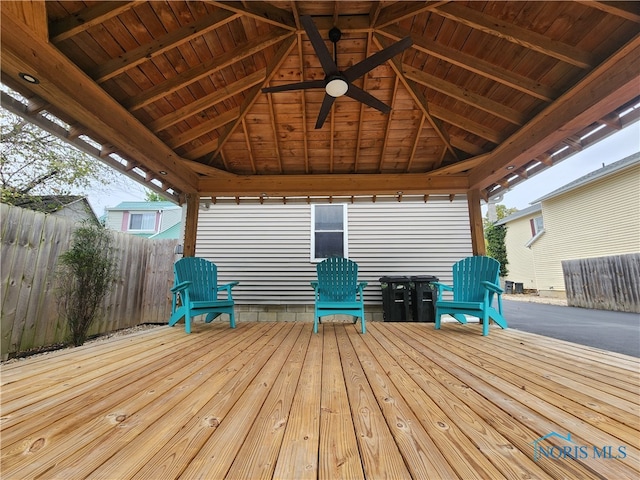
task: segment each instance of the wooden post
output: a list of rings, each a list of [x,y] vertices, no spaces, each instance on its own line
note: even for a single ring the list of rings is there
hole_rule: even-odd
[[[467,191],[468,208],[470,224],[472,247],[473,255],[486,255],[486,247],[484,238],[483,221],[481,212],[480,197],[480,192],[478,188]]]
[[[198,221],[199,202],[200,198],[198,194],[186,194],[186,202],[187,208],[185,222],[184,244],[183,255],[185,257],[194,257],[196,249],[196,241]]]

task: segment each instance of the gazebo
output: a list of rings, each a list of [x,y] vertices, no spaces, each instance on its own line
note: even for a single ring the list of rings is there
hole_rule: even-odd
[[[23,96],[22,101],[3,94],[3,106],[53,132],[156,191],[188,206],[185,255],[195,254],[198,202],[209,197],[273,197],[330,195],[467,195],[474,253],[484,253],[480,203],[637,119],[640,11],[634,2],[298,2],[290,1],[256,2],[181,1],[133,2],[2,1],[2,82]],[[410,38],[410,45],[348,83],[354,95],[328,99],[323,86],[331,79],[316,52],[322,42],[339,75],[402,39]],[[314,85],[312,89],[272,92],[299,81]],[[329,32],[338,28],[340,39],[332,43]],[[309,24],[320,37],[310,42]],[[320,111],[325,118],[320,128],[315,128]]]

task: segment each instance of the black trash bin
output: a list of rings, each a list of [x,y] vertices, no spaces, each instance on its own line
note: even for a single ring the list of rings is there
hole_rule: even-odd
[[[515,285],[514,293],[517,294],[523,294],[524,292],[523,283],[520,283],[516,282]]]
[[[505,293],[508,294],[513,294],[514,288],[514,282],[512,281],[505,281]]]
[[[435,302],[437,298],[437,290],[433,283],[440,280],[434,276],[412,276],[410,279],[412,286],[411,290],[412,294],[412,300],[411,298],[413,319],[414,322],[429,322],[433,323],[435,320]]]
[[[406,322],[411,321],[410,310],[410,300],[411,290],[409,277],[404,276],[384,276],[379,279],[381,286],[383,302],[383,316],[385,322]]]

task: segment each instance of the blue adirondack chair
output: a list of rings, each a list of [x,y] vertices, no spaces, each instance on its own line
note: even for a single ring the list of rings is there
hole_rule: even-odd
[[[185,327],[186,333],[191,333],[191,325],[192,317],[207,314],[204,322],[208,323],[224,313],[229,315],[231,328],[235,328],[234,301],[232,297],[232,288],[240,282],[232,282],[222,285],[217,285],[217,265],[205,259],[196,257],[186,257],[177,261],[174,265],[174,273],[175,277],[174,286],[171,290],[173,295],[172,306],[172,312],[169,322],[169,326],[174,326],[181,318],[185,317]],[[226,292],[226,299],[219,299],[217,294],[222,291]]]
[[[363,289],[367,286],[368,282],[358,282],[358,266],[356,262],[343,257],[331,257],[317,264],[317,276],[318,280],[311,283],[315,291],[315,302],[314,333],[318,333],[318,326],[321,317],[336,314],[345,314],[354,316],[354,324],[360,317],[362,333],[366,333],[366,327],[364,309]]]
[[[491,319],[503,329],[507,329],[507,323],[502,314],[502,302],[501,295],[503,291],[499,285],[500,262],[492,258],[483,256],[473,256],[461,260],[453,265],[453,287],[439,282],[433,282],[438,289],[437,299],[435,305],[435,329],[441,329],[441,316],[445,314],[451,315],[460,323],[467,324],[465,314],[478,317],[483,323],[482,335],[486,336],[489,332],[489,319]],[[444,290],[453,291],[453,300],[443,300],[442,294]],[[497,296],[497,310],[492,306],[494,296]]]

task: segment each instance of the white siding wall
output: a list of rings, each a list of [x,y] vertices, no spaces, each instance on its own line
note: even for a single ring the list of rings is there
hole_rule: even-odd
[[[234,290],[234,297],[238,304],[313,304],[313,295],[309,282],[316,278],[315,263],[310,262],[311,206],[305,202],[285,204],[267,201],[263,204],[251,203],[218,203],[200,207],[198,225],[196,255],[212,260],[219,266],[220,281],[239,280],[240,284]],[[472,254],[467,203],[465,196],[459,196],[451,203],[448,197],[432,197],[427,202],[386,200],[348,202],[348,223],[349,257],[359,263],[361,279],[370,282],[365,298],[366,303],[381,303],[379,277],[386,275],[434,275],[447,282],[451,281],[450,267],[455,261]]]
[[[159,232],[161,232],[171,227],[177,223],[182,220],[182,209],[180,208],[173,209],[163,210],[161,218],[161,222]]]
[[[535,217],[541,215],[540,211],[534,214],[522,217],[509,222],[506,226],[507,228],[505,242],[507,253],[508,263],[507,267],[509,272],[505,279],[515,282],[522,283],[525,289],[537,289],[533,250],[526,248],[525,244],[532,238],[532,234],[530,224],[530,220]]]
[[[106,228],[112,229],[118,231],[122,231],[122,224],[124,212],[122,211],[108,211],[106,221]]]
[[[629,168],[574,190],[542,202],[543,215],[546,233],[531,246],[536,259],[536,273],[540,291],[565,291],[561,260],[587,258],[640,252],[640,164]]]

